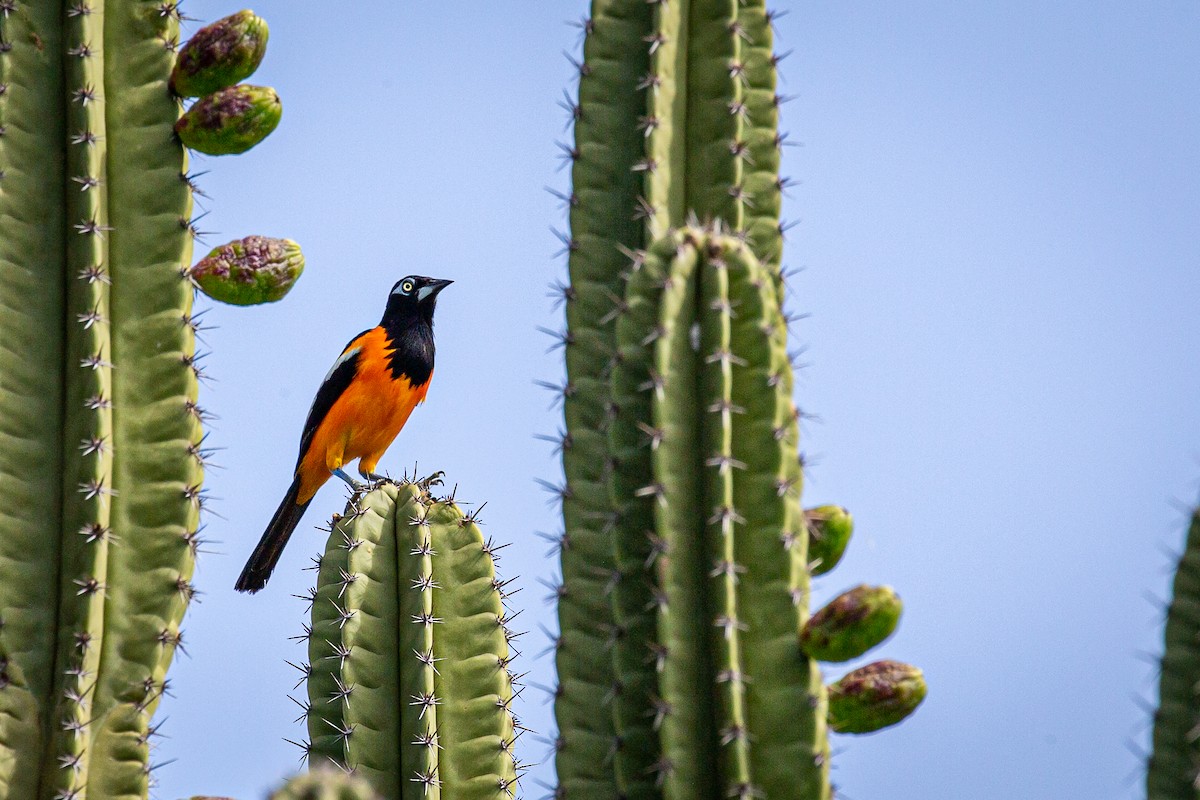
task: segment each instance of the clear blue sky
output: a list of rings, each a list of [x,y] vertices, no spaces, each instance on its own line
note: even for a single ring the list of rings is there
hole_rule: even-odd
[[[779,28],[788,105],[783,127],[804,146],[787,151],[786,171],[797,179],[784,215],[801,221],[788,242],[796,310],[812,314],[796,330],[811,363],[798,382],[798,401],[821,420],[806,425],[804,449],[813,457],[806,502],[841,502],[855,513],[859,532],[841,568],[818,581],[820,600],[862,581],[894,585],[906,602],[905,620],[879,654],[922,665],[931,687],[926,705],[905,725],[867,738],[837,738],[834,778],[850,800],[1040,798],[1102,800],[1140,797],[1135,750],[1145,745],[1153,669],[1145,659],[1159,647],[1161,613],[1146,597],[1168,594],[1168,557],[1183,539],[1179,503],[1200,497],[1200,6],[1193,2],[794,2]],[[298,764],[291,690],[305,605],[296,599],[314,580],[303,568],[324,542],[309,524],[301,528],[267,591],[250,598],[232,593],[236,573],[287,486],[300,426],[316,386],[346,340],[377,321],[390,284],[410,272],[455,279],[437,314],[438,368],[431,392],[382,465],[445,470],[466,500],[487,501],[487,531],[513,543],[500,566],[521,579],[530,681],[551,682],[538,627],[555,624],[539,581],[557,569],[535,532],[559,525],[533,479],[557,477],[556,458],[532,434],[553,432],[559,421],[533,379],[559,376],[561,363],[534,326],[559,324],[544,287],[566,271],[549,228],[565,221],[543,186],[567,187],[554,142],[568,136],[558,101],[572,74],[562,50],[575,51],[585,2],[304,3],[263,0],[254,7],[271,23],[271,50],[254,81],[276,86],[286,109],[278,132],[242,158],[200,158],[212,246],[251,233],[295,237],[306,250],[309,270],[286,301],[261,309],[213,308],[203,403],[218,416],[210,441],[224,448],[207,484],[217,498],[197,582],[204,595],[185,620],[187,652],[172,669],[173,697],[165,702],[159,797],[206,793],[255,800]],[[550,707],[530,688],[522,711],[529,726],[550,733]],[[313,526],[341,506],[344,493],[333,481],[308,512]],[[189,0],[185,11],[207,21],[238,9],[224,2]],[[544,760],[547,748],[528,737],[525,760]],[[546,794],[530,779],[527,796]]]

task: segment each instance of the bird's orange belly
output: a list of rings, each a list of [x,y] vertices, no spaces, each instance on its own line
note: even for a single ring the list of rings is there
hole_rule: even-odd
[[[363,470],[371,471],[403,427],[417,404],[424,400],[428,383],[415,388],[407,378],[394,379],[385,368],[377,373],[360,372],[351,386],[334,404],[313,437],[313,442],[297,470],[303,479],[299,502],[306,502],[328,478],[333,471],[360,458]]]

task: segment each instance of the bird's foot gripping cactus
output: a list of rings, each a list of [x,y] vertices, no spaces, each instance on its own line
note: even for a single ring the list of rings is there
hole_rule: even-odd
[[[188,277],[194,231],[187,153],[173,130],[182,110],[168,88],[179,32],[178,4],[137,0],[8,1],[0,5],[0,446],[0,798],[144,798],[151,782],[152,716],[167,685],[166,671],[183,638],[179,626],[191,596],[206,455],[201,426],[192,285]]]
[[[504,606],[504,584],[496,577],[492,543],[483,538],[474,515],[466,515],[450,500],[437,500],[429,494],[430,480],[414,483],[384,482],[352,496],[344,515],[335,518],[327,547],[321,556],[309,630],[308,703],[309,763],[315,767],[332,766],[362,775],[385,800],[397,800],[418,788],[420,797],[506,800],[514,795],[519,769],[513,747],[521,729],[513,714],[509,613]]]

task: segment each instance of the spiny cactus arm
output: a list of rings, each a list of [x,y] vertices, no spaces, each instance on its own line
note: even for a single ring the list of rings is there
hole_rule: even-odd
[[[695,244],[702,250],[702,260],[695,278],[701,285],[699,355],[703,362],[699,396],[705,475],[707,487],[704,511],[708,515],[705,534],[709,560],[709,590],[714,604],[711,636],[715,655],[717,703],[720,713],[723,795],[751,798],[757,791],[752,769],[746,686],[752,678],[747,672],[745,636],[751,631],[738,585],[748,578],[746,564],[739,562],[737,526],[745,518],[735,493],[735,474],[742,466],[734,457],[734,361],[741,358],[733,353],[732,329],[734,309],[731,300],[729,254],[721,242],[713,239]]]
[[[425,520],[432,545],[432,612],[440,629],[434,637],[433,653],[438,665],[435,675],[435,691],[440,704],[437,708],[438,775],[445,797],[467,800],[509,800],[515,792],[516,775],[514,758],[515,724],[512,707],[513,693],[506,623],[508,616],[502,605],[492,557],[478,526],[451,503],[437,503],[428,509]]]
[[[1200,706],[1197,702],[1196,687],[1200,679],[1200,544],[1200,507],[1192,512],[1185,547],[1176,570],[1164,634],[1165,644],[1160,673],[1159,704],[1153,731],[1153,750],[1147,770],[1147,800],[1193,800],[1197,797],[1196,782],[1200,774],[1200,744],[1194,734],[1200,718]]]
[[[822,681],[817,665],[797,652],[797,617],[807,614],[807,572],[792,567],[804,563],[804,536],[781,536],[781,532],[797,529],[799,517],[800,476],[797,459],[797,421],[790,388],[786,333],[771,277],[746,246],[731,238],[720,240],[722,269],[716,271],[717,276],[727,276],[732,287],[725,303],[734,311],[730,347],[724,354],[732,375],[731,413],[727,413],[732,439],[734,535],[729,538],[735,545],[732,569],[738,570],[739,634],[746,682],[746,714],[755,787],[769,797],[828,798],[828,767],[823,756],[825,740]]]
[[[605,429],[609,405],[608,368],[614,349],[612,313],[624,289],[619,276],[625,264],[620,248],[632,251],[642,247],[642,225],[637,219],[642,173],[632,169],[642,158],[644,136],[637,123],[646,112],[645,90],[638,87],[647,72],[646,34],[653,8],[642,0],[593,0],[580,69],[578,104],[573,104],[574,143],[566,152],[572,162],[572,188],[570,197],[569,286],[562,289],[569,333],[565,348],[567,380],[562,393],[566,430],[562,454],[566,482],[562,500],[565,531],[561,552],[563,589],[559,598],[559,634],[556,658],[559,685],[554,709],[559,731],[555,766],[563,796],[571,800],[594,798],[608,800],[617,793],[610,762],[616,745],[612,715],[596,711],[607,707],[613,684],[613,669],[608,641],[612,633],[608,588],[614,576],[614,558],[607,532],[611,517],[608,488],[609,466]]]
[[[400,797],[415,775],[436,776],[437,707],[427,700],[435,695],[434,676],[431,587],[422,577],[430,573],[430,551],[425,543],[427,528],[417,529],[412,522],[426,513],[415,487],[386,485],[363,496],[355,496],[335,524],[320,563],[309,644],[310,664],[308,670],[310,761],[314,766],[354,770],[386,797]],[[437,786],[430,780],[429,789],[437,797]]]
[[[5,228],[0,240],[0,327],[4,332],[0,358],[0,527],[0,686],[0,781],[0,795],[34,796],[39,776],[37,767],[50,719],[38,711],[51,701],[54,678],[58,554],[62,480],[62,386],[64,286],[61,268],[66,228],[63,152],[65,138],[60,5],[49,3],[24,3],[0,19],[0,181],[0,216]]]
[[[110,549],[104,643],[93,703],[105,712],[94,730],[89,791],[113,798],[140,798],[146,793],[149,723],[165,686],[165,671],[179,642],[178,626],[190,596],[202,476],[193,333],[190,324],[192,288],[183,273],[191,254],[191,193],[186,178],[186,154],[171,131],[180,109],[166,86],[174,59],[171,44],[178,40],[178,13],[151,2],[109,3],[104,13],[104,46],[123,57],[106,59],[104,87],[106,108],[109,271],[112,278],[113,444],[115,459],[111,517],[118,539]]]
[[[777,300],[782,304],[784,287],[781,271],[783,240],[780,224],[783,183],[780,176],[780,142],[778,130],[778,110],[776,58],[773,52],[773,34],[770,12],[766,10],[764,0],[745,0],[738,5],[737,23],[740,40],[740,58],[744,76],[743,99],[743,138],[748,154],[744,160],[744,225],[752,250],[759,261],[774,279]]]
[[[514,729],[505,615],[489,553],[478,527],[453,505],[433,502],[416,484],[386,484],[351,500],[345,516],[338,520],[321,563],[310,638],[309,707],[310,757],[314,764],[350,769],[366,778],[383,797],[398,798],[419,787],[422,797],[509,798],[515,788]]]
[[[611,538],[621,579],[613,587],[614,624],[618,633],[613,640],[614,665],[620,690],[614,696],[616,733],[622,744],[613,757],[620,789],[626,797],[658,797],[656,766],[659,762],[658,717],[654,710],[663,708],[657,685],[656,657],[657,633],[656,610],[662,598],[655,584],[659,558],[667,557],[655,529],[655,507],[663,497],[653,473],[652,455],[663,437],[653,424],[653,398],[656,390],[653,342],[659,334],[659,303],[665,271],[678,246],[673,236],[658,241],[631,266],[625,306],[616,326],[618,352],[610,380],[614,412],[608,431],[611,454],[619,467],[613,472],[610,488],[615,517]]]
[[[703,457],[700,417],[695,395],[700,373],[691,341],[691,328],[697,317],[697,288],[692,276],[699,267],[695,247],[682,247],[663,266],[657,337],[654,341],[653,427],[662,433],[662,441],[653,453],[653,479],[662,489],[655,508],[656,528],[665,539],[665,555],[656,562],[662,598],[658,605],[660,694],[664,702],[660,731],[662,752],[658,766],[665,798],[714,797],[720,790],[716,768],[719,760],[717,709],[714,696],[715,665],[711,647],[714,611],[709,607],[704,577],[711,566],[703,529],[711,510],[704,508]]]

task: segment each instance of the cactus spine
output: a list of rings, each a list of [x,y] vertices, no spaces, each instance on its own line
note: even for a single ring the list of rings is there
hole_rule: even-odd
[[[335,520],[325,553],[321,556],[309,634],[308,700],[309,760],[316,767],[334,766],[361,774],[382,797],[396,800],[418,787],[422,797],[507,799],[514,795],[518,768],[512,752],[519,727],[512,712],[513,681],[503,586],[496,576],[490,542],[484,540],[474,518],[466,516],[452,502],[436,501],[419,484],[387,484],[352,498],[343,516]]]
[[[59,3],[15,0],[0,6],[0,342],[0,671],[0,798],[143,798],[150,784],[151,718],[167,685],[166,671],[181,640],[179,625],[193,592],[191,580],[198,537],[204,460],[191,286],[192,200],[186,153],[172,131],[181,109],[167,87],[180,25],[176,4],[141,0],[65,0]]]
[[[1195,735],[1200,720],[1200,698],[1196,692],[1200,682],[1200,571],[1200,506],[1192,511],[1185,548],[1179,560],[1173,583],[1173,593],[1166,620],[1164,653],[1162,658],[1159,688],[1159,707],[1155,717],[1153,736],[1153,752],[1149,761],[1147,777],[1147,800],[1193,800],[1197,795],[1197,782],[1200,778],[1200,742]]]
[[[826,691],[816,662],[802,653],[798,638],[807,621],[810,571],[832,569],[849,535],[849,516],[839,509],[814,511],[834,529],[816,564],[809,564],[809,540],[825,545],[828,525],[811,524],[801,508],[798,426],[783,304],[780,147],[771,20],[762,0],[593,0],[579,69],[579,101],[570,106],[575,125],[567,248],[570,284],[560,289],[566,307],[563,463],[566,483],[560,490],[565,525],[556,656],[560,682],[556,693],[558,796],[568,798],[829,797]],[[881,639],[877,615],[869,632],[841,614],[833,653]]]

